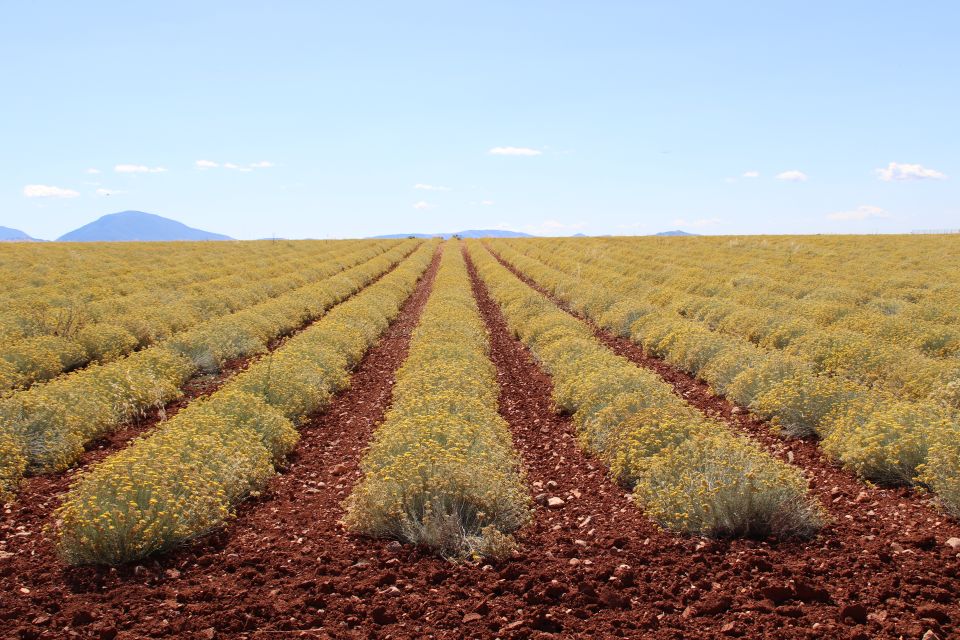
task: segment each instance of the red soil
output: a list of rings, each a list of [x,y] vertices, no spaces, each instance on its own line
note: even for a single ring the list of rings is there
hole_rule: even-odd
[[[561,633],[566,637],[704,638],[709,637],[918,637],[931,628],[943,638],[957,631],[958,558],[937,539],[932,546],[921,536],[887,533],[885,512],[877,511],[875,542],[861,538],[844,517],[813,542],[776,544],[754,541],[710,541],[677,536],[657,530],[607,477],[601,464],[580,451],[569,419],[553,412],[550,381],[507,329],[499,311],[474,275],[474,289],[491,333],[491,353],[501,385],[501,413],[509,422],[533,493],[563,498],[560,508],[537,507],[533,523],[518,534],[518,556],[500,565],[453,565],[407,544],[356,537],[339,527],[343,501],[359,478],[358,461],[390,402],[393,379],[430,290],[436,261],[381,342],[370,351],[352,378],[352,386],[302,429],[302,439],[285,472],[277,476],[263,496],[243,504],[231,526],[186,548],[139,565],[112,569],[63,567],[40,532],[42,518],[22,523],[36,543],[0,563],[0,636],[16,638],[94,637],[273,638],[541,637]],[[903,522],[925,531],[905,509]],[[843,499],[830,507],[837,514],[847,506]],[[892,540],[904,545],[900,553],[889,546]]]

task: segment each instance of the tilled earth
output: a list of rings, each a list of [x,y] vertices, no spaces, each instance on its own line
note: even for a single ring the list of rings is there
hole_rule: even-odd
[[[299,449],[263,495],[243,504],[229,527],[184,549],[141,564],[112,569],[68,568],[58,562],[42,530],[52,508],[23,509],[20,503],[55,500],[66,483],[26,493],[5,517],[0,561],[0,636],[15,638],[226,638],[591,637],[709,638],[722,637],[819,638],[952,637],[960,626],[960,557],[944,541],[960,532],[913,492],[871,489],[822,458],[814,442],[782,440],[692,379],[643,354],[634,344],[597,333],[609,346],[643,366],[655,368],[692,404],[725,420],[804,469],[835,521],[817,538],[808,542],[712,541],[664,533],[642,515],[623,488],[609,481],[602,464],[581,452],[569,419],[553,411],[550,381],[511,333],[474,273],[473,287],[491,334],[491,353],[501,385],[501,413],[511,426],[537,506],[533,522],[517,534],[519,553],[502,564],[450,564],[412,546],[354,536],[339,526],[344,500],[359,477],[359,459],[390,402],[392,384],[436,274],[436,260],[395,322],[354,373],[351,387],[302,429]],[[548,498],[560,498],[564,504],[546,507]]]

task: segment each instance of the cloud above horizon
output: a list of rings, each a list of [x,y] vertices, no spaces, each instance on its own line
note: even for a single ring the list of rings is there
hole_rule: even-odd
[[[75,198],[80,196],[79,192],[75,190],[48,185],[34,184],[30,184],[23,187],[23,196],[30,198]]]
[[[945,179],[946,175],[939,171],[925,167],[919,164],[910,164],[890,162],[886,168],[881,168],[874,170],[880,180],[885,182],[929,179],[940,180]]]
[[[118,173],[162,173],[168,170],[164,167],[154,167],[152,168],[144,165],[128,164],[119,164],[114,166],[114,171]]]
[[[211,160],[202,159],[194,161],[195,167],[202,170],[217,168],[221,167],[230,170],[234,170],[244,172],[249,172],[255,169],[275,167],[275,163],[264,160],[243,165],[237,163],[227,162],[222,164]]]
[[[828,219],[836,221],[861,221],[871,219],[884,219],[891,218],[890,213],[881,208],[871,205],[862,205],[853,210],[834,212],[826,215]]]
[[[804,172],[797,170],[790,170],[778,173],[775,179],[792,182],[805,182],[808,180],[808,176]]]
[[[417,210],[422,211],[432,208],[431,204],[425,201],[421,200],[413,204],[412,207]]]
[[[505,147],[497,147],[491,148],[487,153],[491,155],[518,156],[537,156],[542,155],[542,151],[532,148],[507,146]]]
[[[759,171],[754,170],[750,170],[743,173],[742,176],[744,178],[758,178],[760,175]]]

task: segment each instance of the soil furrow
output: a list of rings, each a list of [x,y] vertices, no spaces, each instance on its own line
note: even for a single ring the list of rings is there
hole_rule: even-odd
[[[860,604],[865,608],[870,637],[908,635],[929,629],[950,633],[960,627],[960,614],[940,616],[954,606],[960,593],[960,554],[945,542],[960,535],[960,528],[908,489],[891,490],[868,486],[827,459],[813,441],[781,439],[770,431],[769,425],[710,392],[708,386],[663,361],[643,352],[642,348],[626,338],[615,337],[590,323],[596,337],[612,350],[640,366],[653,370],[672,386],[677,394],[702,411],[753,437],[780,458],[800,466],[809,477],[812,489],[828,508],[834,521],[815,539],[806,543],[760,544],[785,579],[801,583],[805,596],[807,586],[826,590],[829,602],[806,602],[803,610],[789,609],[784,615],[794,623],[811,614],[836,624],[844,607]],[[793,605],[798,598],[795,584],[773,598],[763,597],[763,579],[759,583],[750,581],[740,585],[771,603]],[[569,312],[560,301],[494,254],[513,274]],[[742,545],[752,545],[749,541],[729,543],[730,551]],[[723,542],[710,542],[707,547],[728,545]],[[750,635],[757,633],[756,627],[749,627]]]

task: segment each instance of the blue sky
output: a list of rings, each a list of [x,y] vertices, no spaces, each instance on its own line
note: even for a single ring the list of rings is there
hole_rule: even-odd
[[[500,227],[542,234],[645,234],[675,228],[710,234],[888,232],[960,227],[960,4],[953,2],[635,2],[91,2],[7,3],[0,26],[0,224],[50,239],[108,212],[140,209],[238,237],[359,237],[384,233]]]

